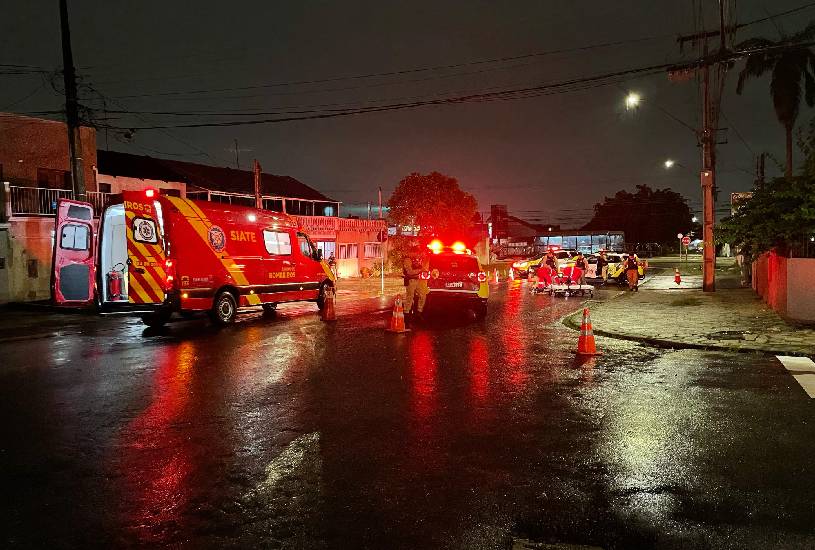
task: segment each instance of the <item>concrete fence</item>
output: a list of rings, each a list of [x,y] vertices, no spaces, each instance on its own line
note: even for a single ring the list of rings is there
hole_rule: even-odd
[[[787,258],[772,252],[761,255],[752,265],[753,283],[753,288],[769,306],[786,318],[794,321],[807,322],[815,322],[815,258]]]

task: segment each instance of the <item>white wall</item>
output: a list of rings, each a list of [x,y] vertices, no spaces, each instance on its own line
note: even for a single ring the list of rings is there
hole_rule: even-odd
[[[790,319],[802,321],[815,321],[815,259],[799,258],[787,259],[787,309],[786,314]]]
[[[158,180],[143,179],[114,176],[99,173],[97,176],[97,182],[111,185],[111,193],[117,194],[123,191],[140,191],[149,188],[178,190],[182,197],[186,198],[186,184],[179,182],[169,182]]]

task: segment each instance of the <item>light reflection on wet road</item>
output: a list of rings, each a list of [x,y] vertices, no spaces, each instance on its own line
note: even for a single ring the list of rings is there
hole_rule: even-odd
[[[494,293],[486,322],[453,316],[433,320],[405,335],[384,332],[386,314],[379,299],[340,304],[337,324],[321,324],[311,305],[285,307],[274,319],[255,312],[220,332],[197,320],[184,321],[159,332],[146,331],[133,319],[64,318],[29,334],[3,343],[4,364],[0,372],[0,405],[11,422],[3,425],[0,461],[9,498],[2,510],[7,545],[73,547],[137,545],[320,548],[507,548],[514,534],[552,543],[591,544],[606,548],[811,547],[815,489],[807,471],[812,453],[808,429],[815,417],[797,385],[771,357],[657,350],[603,338],[604,356],[580,361],[573,354],[577,335],[556,321],[581,303],[530,295],[525,283],[514,282]]]

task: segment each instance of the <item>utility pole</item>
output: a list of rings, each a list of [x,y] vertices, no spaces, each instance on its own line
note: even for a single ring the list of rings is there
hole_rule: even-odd
[[[714,206],[715,164],[714,152],[715,142],[715,131],[711,126],[710,81],[710,65],[706,64],[703,69],[703,118],[702,143],[702,166],[701,177],[703,221],[703,292],[715,292],[715,259],[716,261],[714,234],[715,212]]]
[[[254,177],[254,184],[255,206],[258,210],[263,208],[261,193],[261,167],[258,161],[255,158],[253,167]]]
[[[236,169],[240,170],[239,152],[238,139],[236,138],[235,137],[234,142],[235,157],[236,163]]]
[[[761,152],[758,156],[757,161],[757,177],[756,184],[758,188],[762,188],[765,182],[765,153]]]
[[[716,184],[716,157],[715,152],[719,106],[725,76],[731,56],[727,49],[727,33],[736,29],[736,25],[725,25],[725,3],[729,0],[718,0],[719,31],[704,31],[688,36],[679,36],[678,41],[681,45],[688,41],[694,42],[701,41],[702,47],[701,61],[690,66],[674,67],[669,71],[669,75],[684,79],[693,72],[701,72],[701,93],[703,106],[702,121],[702,128],[699,134],[699,139],[702,150],[702,168],[700,176],[702,192],[703,236],[703,292],[715,292],[715,270],[716,260],[714,230],[715,219],[714,192]],[[714,55],[709,54],[708,39],[718,35],[720,39],[719,51]],[[718,79],[716,83],[715,90],[711,92],[711,68],[716,69]]]
[[[81,143],[75,70],[72,53],[67,5],[67,0],[60,0],[60,15],[63,61],[63,70],[66,105],[66,117],[72,185],[75,200],[84,200],[86,192],[83,168],[83,160],[81,156],[82,147]]]
[[[382,204],[382,190],[381,185],[378,189],[378,193],[379,219],[383,219]]]

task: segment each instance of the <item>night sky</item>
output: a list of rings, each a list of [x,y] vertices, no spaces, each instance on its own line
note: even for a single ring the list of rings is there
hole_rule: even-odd
[[[231,116],[108,114],[108,124],[124,127],[251,119],[239,111],[293,112],[366,106],[526,86],[681,60],[675,36],[694,31],[692,1],[479,2],[357,2],[186,2],[69,0],[75,63],[81,78],[83,104],[99,109],[95,116],[103,118],[102,95],[109,111],[227,113]],[[99,148],[234,167],[236,138],[243,169],[256,157],[267,172],[290,175],[343,202],[375,201],[377,185],[388,195],[405,174],[437,170],[456,177],[476,197],[483,212],[493,203],[507,203],[511,214],[574,227],[589,219],[593,203],[620,189],[642,184],[679,190],[700,210],[699,153],[693,133],[665,114],[664,110],[694,127],[700,123],[696,83],[672,83],[662,74],[579,91],[520,100],[448,105],[330,119],[235,127],[137,131],[130,143],[117,131],[98,133]],[[753,180],[753,152],[768,151],[783,160],[783,133],[770,105],[768,78],[750,83],[744,96],[735,96],[736,71],[730,73],[723,103],[729,143],[719,147],[721,200],[728,203],[730,191],[749,190]],[[0,63],[30,65],[53,71],[61,66],[58,2],[6,2],[0,22]],[[0,75],[0,111],[31,113],[61,109],[63,101],[41,74]],[[814,8],[740,30],[737,41],[756,35],[777,39],[779,30],[795,33],[815,16]],[[739,0],[737,21],[745,22],[807,4],[806,0]],[[625,44],[477,65],[471,62],[621,41]],[[628,89],[641,93],[645,101],[635,114],[624,111],[623,100]],[[338,78],[439,66],[462,65],[458,67],[367,78]],[[661,165],[667,157],[679,163],[670,172]],[[768,176],[782,172],[770,161]],[[799,126],[813,115],[804,108]]]

